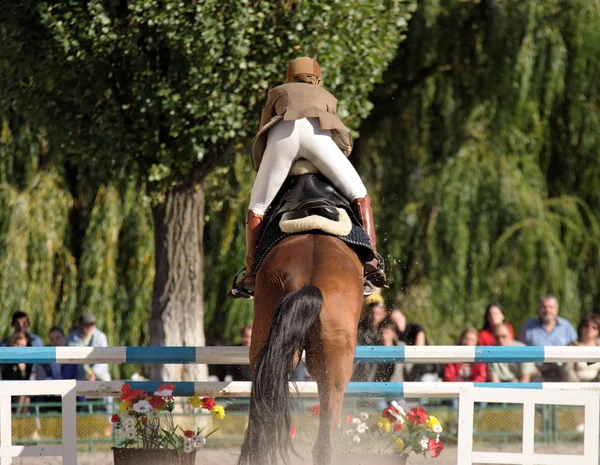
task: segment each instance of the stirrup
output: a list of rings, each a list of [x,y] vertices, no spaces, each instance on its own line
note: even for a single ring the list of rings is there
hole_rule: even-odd
[[[385,263],[382,256],[376,252],[375,257],[377,260],[378,266],[376,270],[365,274],[364,281],[375,287],[382,288],[388,288],[389,284],[385,272]]]
[[[227,292],[227,297],[234,299],[242,298],[252,300],[254,297],[254,292],[246,289],[242,287],[242,283],[245,275],[246,270],[245,266],[237,272],[233,280],[232,287],[228,293]],[[240,274],[242,276],[240,279]]]

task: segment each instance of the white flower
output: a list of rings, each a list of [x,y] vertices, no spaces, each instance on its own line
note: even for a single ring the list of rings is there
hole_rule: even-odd
[[[420,439],[420,444],[422,448],[422,450],[427,450],[429,446],[429,440],[427,436],[422,436],[421,441]]]
[[[434,425],[432,429],[433,431],[434,432],[439,434],[440,433],[443,431],[443,427],[440,425]]]
[[[361,412],[360,414],[360,418],[363,420],[365,420],[369,418],[369,414],[365,412]]]
[[[150,402],[146,400],[140,400],[133,405],[133,408],[135,412],[145,414],[151,411],[152,408]]]
[[[133,425],[125,427],[124,431],[126,434],[130,432],[136,432],[136,428],[135,425]]]
[[[206,442],[206,438],[203,436],[198,434],[194,434],[191,439],[193,443],[196,448],[201,448]]]
[[[156,410],[152,409],[149,416],[154,420],[155,420],[159,421],[161,416],[161,412],[158,410]]]
[[[364,423],[362,423],[357,426],[357,431],[362,434],[363,433],[365,433],[368,429],[367,425]]]
[[[188,454],[194,451],[194,445],[192,441],[185,441],[184,444],[184,453]]]
[[[357,424],[357,425],[361,423],[361,422],[360,418],[353,418],[352,421],[353,424]]]
[[[353,430],[347,430],[346,433],[347,435],[351,435],[355,433],[354,432]]]
[[[359,436],[354,436],[353,439],[354,442],[359,443],[360,443],[361,439]]]
[[[165,389],[162,390],[158,391],[157,390],[154,394],[155,396],[166,397],[171,397],[173,393],[173,390]]]
[[[125,431],[125,437],[128,439],[135,439],[137,435],[135,430],[127,430],[129,431]]]
[[[125,429],[133,427],[135,428],[135,422],[133,418],[129,417],[128,417],[123,421],[121,423],[122,425]]]

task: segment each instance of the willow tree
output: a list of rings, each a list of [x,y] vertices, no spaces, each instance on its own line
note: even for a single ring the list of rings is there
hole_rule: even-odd
[[[432,341],[450,343],[467,324],[480,325],[486,303],[497,299],[506,305],[509,316],[517,325],[535,314],[537,299],[548,292],[559,296],[562,314],[576,321],[581,310],[590,309],[598,294],[598,240],[600,161],[596,150],[600,142],[598,73],[600,69],[600,3],[581,0],[567,2],[548,0],[459,2],[424,0],[410,24],[410,35],[373,95],[375,109],[361,128],[359,158],[363,171],[368,173],[373,189],[378,195],[379,231],[391,270],[393,296],[414,318],[427,321]]]
[[[399,0],[353,0],[335,3],[290,1],[258,2],[211,0],[192,2],[169,0],[95,1],[29,0],[5,6],[0,19],[1,46],[0,83],[3,102],[46,126],[52,142],[65,148],[79,168],[103,180],[134,178],[145,190],[152,204],[154,224],[155,266],[150,342],[155,345],[203,345],[203,234],[205,191],[203,182],[220,158],[232,155],[236,143],[256,128],[256,114],[269,86],[281,82],[287,61],[300,52],[315,56],[324,66],[329,87],[341,98],[340,113],[354,127],[371,110],[365,97],[392,57],[415,1]],[[180,367],[166,365],[151,372],[154,378],[181,378]],[[204,372],[201,366],[190,365],[182,368],[184,379],[198,379]]]

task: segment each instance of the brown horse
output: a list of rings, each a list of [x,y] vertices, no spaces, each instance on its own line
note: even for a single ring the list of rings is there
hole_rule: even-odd
[[[329,465],[331,460],[331,437],[339,425],[344,394],[352,373],[357,337],[357,330],[363,298],[363,265],[352,249],[334,236],[306,234],[290,236],[276,245],[262,264],[258,272],[255,292],[254,319],[250,355],[254,375],[252,387],[249,422],[238,465],[276,465],[280,460],[289,464],[289,451],[293,450],[289,433],[291,422],[290,404],[291,396],[288,385],[289,374],[294,370],[304,348],[308,371],[317,382],[321,407],[317,440],[313,448],[313,461],[315,465]]]

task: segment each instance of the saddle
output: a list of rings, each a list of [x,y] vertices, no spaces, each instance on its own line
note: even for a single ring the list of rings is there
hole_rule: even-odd
[[[266,213],[263,225],[263,232],[257,250],[256,271],[258,269],[269,252],[278,242],[293,234],[324,234],[337,237],[348,244],[355,252],[361,261],[373,260],[374,254],[371,248],[369,238],[352,209],[350,202],[336,189],[326,177],[318,173],[307,173],[296,175],[292,174],[285,182]]]

